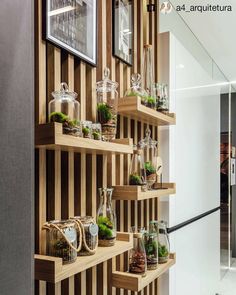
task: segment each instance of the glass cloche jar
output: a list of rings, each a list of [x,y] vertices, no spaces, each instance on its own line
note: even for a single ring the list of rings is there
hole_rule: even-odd
[[[61,85],[60,91],[55,91],[51,93],[54,99],[49,102],[49,122],[57,122],[63,124],[63,129],[64,133],[72,135],[79,136],[80,134],[80,104],[76,99],[77,93],[69,91],[68,85],[64,81]]]
[[[156,176],[157,168],[157,153],[158,155],[157,146],[157,141],[151,139],[151,133],[150,129],[146,129],[146,137],[139,142],[139,147],[143,150],[144,162],[144,166],[146,174],[147,185],[149,190],[151,190],[153,185],[156,181],[157,175]]]
[[[134,96],[138,96],[142,98],[141,99],[142,104],[146,105],[148,96],[147,92],[141,87],[142,79],[141,80],[141,75],[137,73],[133,73],[131,77],[131,88],[126,91],[125,96],[126,97]]]
[[[118,88],[118,83],[110,80],[109,78],[110,74],[110,70],[107,68],[105,68],[104,73],[104,80],[97,82],[96,86],[97,96],[97,121],[101,124],[102,128],[102,139],[105,141],[110,141],[115,139],[117,130],[117,115],[118,97],[117,86]]]
[[[136,185],[141,186],[143,191],[145,191],[147,190],[146,179],[146,174],[145,170],[143,157],[143,153],[141,149],[134,149],[134,154],[133,152],[132,159],[130,164],[129,179],[129,185]]]

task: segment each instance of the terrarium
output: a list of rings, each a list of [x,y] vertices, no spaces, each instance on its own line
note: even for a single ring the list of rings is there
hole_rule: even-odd
[[[77,234],[77,239],[79,239],[79,237],[82,237],[82,247],[80,251],[79,253],[78,251],[78,256],[86,256],[95,254],[98,244],[98,227],[93,217],[89,216],[83,216],[85,217],[77,216],[70,219],[74,220],[78,225]]]
[[[111,188],[99,188],[100,203],[97,214],[97,222],[99,231],[98,235],[99,239],[99,246],[109,247],[114,245],[116,240],[116,216],[112,206],[112,197],[113,189]]]
[[[132,226],[131,231],[133,234],[133,248],[129,253],[129,272],[131,273],[138,274],[144,276],[146,275],[147,267],[147,263],[145,247],[144,242],[143,235],[145,231],[141,228],[142,229],[137,230],[133,227]]]
[[[133,74],[132,73],[131,80],[131,88],[126,91],[125,96],[126,97],[137,96],[141,98],[141,100],[142,104],[146,105],[148,96],[147,92],[141,87],[142,79],[141,80],[141,75],[137,73]]]
[[[155,90],[157,101],[157,110],[164,113],[168,113],[169,111],[169,104],[168,89],[168,85],[166,84],[156,84],[154,88]]]
[[[55,91],[51,93],[54,99],[49,102],[49,122],[57,122],[63,124],[63,132],[70,135],[79,136],[81,135],[80,120],[80,105],[76,98],[78,94],[74,92],[70,92],[67,84],[63,82],[61,85],[60,91]]]
[[[92,126],[92,138],[95,140],[101,140],[102,138],[101,124],[99,123],[93,123]]]
[[[68,264],[76,261],[77,256],[77,252],[81,249],[77,248],[77,227],[75,222],[68,220],[62,221],[58,221],[54,220],[56,221],[51,221],[44,224],[43,229],[47,230],[46,236],[47,246],[47,255],[62,258],[64,264]]]
[[[157,169],[156,164],[157,166],[157,141],[153,140],[151,137],[151,133],[150,129],[146,129],[146,137],[139,142],[139,146],[143,151],[144,163],[144,167],[146,175],[147,185],[149,190],[151,190],[153,185],[156,181],[157,176],[156,175]]]
[[[158,237],[158,257],[159,263],[165,263],[167,262],[169,258],[170,248],[169,239],[167,231],[167,226],[166,222],[162,221],[161,221],[159,222],[158,223],[159,232]]]
[[[147,261],[147,266],[148,270],[153,270],[157,268],[158,264],[158,233],[157,229],[155,225],[155,222],[151,221],[149,225],[149,231],[147,232],[145,232],[144,237],[145,246]]]
[[[150,44],[144,46],[143,66],[143,87],[146,91],[148,95],[147,99],[146,100],[146,106],[151,108],[154,109],[156,108],[156,99],[154,95],[153,89],[154,81],[154,62],[152,46],[152,45],[148,45]]]
[[[144,164],[143,155],[143,151],[140,149],[136,149],[136,147],[135,146],[134,151],[132,157],[131,164],[130,162],[129,181],[129,185],[134,185],[141,186],[143,191],[146,191],[147,187],[146,178],[146,174]]]
[[[81,121],[81,123],[82,133],[84,138],[88,138],[91,139],[92,137],[92,122],[90,121]]]
[[[96,90],[97,92],[97,121],[101,124],[102,128],[102,139],[106,141],[110,141],[115,139],[117,130],[117,117],[118,97],[118,93],[117,91],[118,83],[110,80],[109,78],[110,74],[110,71],[107,67],[104,71],[104,80],[97,82]]]

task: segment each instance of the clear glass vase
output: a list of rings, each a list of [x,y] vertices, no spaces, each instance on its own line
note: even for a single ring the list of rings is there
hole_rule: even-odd
[[[110,80],[109,78],[110,74],[110,71],[107,67],[104,71],[104,80],[97,82],[97,88],[96,86],[97,96],[97,121],[101,124],[102,128],[102,139],[105,141],[110,141],[115,139],[117,130],[117,117],[118,97],[118,93],[117,91],[118,83]]]
[[[81,135],[80,118],[80,105],[76,98],[78,94],[74,92],[70,92],[67,84],[63,82],[61,85],[60,91],[54,91],[51,95],[55,98],[49,102],[49,122],[57,122],[63,124],[63,132],[70,135],[79,136]]]
[[[139,142],[139,146],[143,151],[144,162],[144,166],[146,174],[147,185],[149,190],[151,190],[153,186],[157,179],[157,174],[156,176],[157,170],[157,158],[158,154],[157,145],[157,141],[151,139],[151,133],[150,129],[146,129],[146,137]]]
[[[98,237],[99,235],[99,246],[109,247],[114,245],[116,240],[116,215],[113,209],[112,204],[112,197],[113,189],[111,188],[99,188],[100,203],[97,214],[97,222],[99,230]]]
[[[167,224],[165,221],[161,221],[159,222],[158,223],[158,227],[159,231],[158,238],[158,257],[159,263],[165,263],[167,262],[169,258],[170,248],[169,239],[167,231]]]
[[[144,276],[146,275],[147,267],[147,262],[145,248],[143,236],[145,231],[143,228],[141,228],[137,230],[133,227],[132,226],[131,231],[133,234],[133,242],[134,240],[133,248],[129,253],[129,272],[131,273],[138,274]]]
[[[149,270],[153,270],[157,268],[158,264],[158,233],[151,230],[150,230],[144,234],[144,241],[146,254],[147,260],[147,269]]]
[[[135,149],[133,155],[132,154],[132,159],[130,164],[129,179],[129,185],[136,185],[141,186],[143,191],[146,191],[147,189],[146,174],[144,165],[143,154],[142,156],[143,153],[141,149]]]
[[[168,89],[168,85],[166,84],[158,84],[158,83],[154,85],[154,92],[157,102],[157,111],[163,112],[164,113],[168,113],[169,111],[169,104]]]
[[[148,95],[147,99],[146,100],[146,106],[151,108],[154,109],[156,108],[156,99],[153,92],[154,78],[154,62],[152,46],[152,45],[148,45],[150,44],[144,46],[143,65],[143,87],[146,91]]]
[[[132,73],[131,80],[131,88],[126,91],[125,96],[125,97],[136,96],[140,97],[141,99],[142,104],[146,105],[148,96],[147,92],[141,87],[142,79],[141,80],[141,75],[137,73],[133,74]]]

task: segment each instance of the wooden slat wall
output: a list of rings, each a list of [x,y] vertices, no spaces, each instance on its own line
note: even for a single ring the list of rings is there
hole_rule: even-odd
[[[96,68],[90,66],[67,53],[42,40],[42,0],[35,0],[36,16],[36,124],[47,122],[48,110],[48,103],[51,99],[51,92],[55,89],[59,89],[60,83],[64,81],[68,83],[70,89],[78,92],[78,99],[81,105],[81,119],[87,119],[95,121],[96,115],[96,99],[95,82],[103,78],[103,70],[107,65],[111,71],[111,78],[119,83],[118,93],[122,97],[130,84],[131,73],[142,71],[143,44],[148,43],[153,44],[156,63],[157,59],[158,10],[154,13],[147,13],[146,6],[150,0],[134,0],[134,56],[133,67],[128,66],[112,56],[112,0],[98,0],[98,64]],[[45,254],[45,234],[41,230],[42,225],[46,220],[65,218],[75,215],[89,215],[96,216],[98,204],[97,189],[102,186],[111,186],[117,184],[127,184],[129,164],[131,159],[131,155],[109,156],[99,156],[57,151],[46,151],[42,149],[36,151],[35,161],[36,165],[36,211],[35,230],[36,236],[35,249],[36,253]],[[111,288],[111,276],[112,270],[120,269],[125,270],[128,265],[128,252],[120,256],[54,285],[43,282],[36,282],[35,294],[44,295],[87,295],[134,294],[133,292]],[[131,226],[147,226],[150,219],[157,219],[158,209],[158,200],[138,201],[119,201],[113,203],[117,213],[118,229],[124,231],[129,231]],[[146,124],[119,116],[118,137],[133,137],[135,144],[145,135]],[[158,294],[157,281],[138,293],[151,295]],[[157,127],[150,126],[153,138],[157,139]],[[158,0],[154,1],[158,8]],[[157,64],[155,72],[157,78]]]

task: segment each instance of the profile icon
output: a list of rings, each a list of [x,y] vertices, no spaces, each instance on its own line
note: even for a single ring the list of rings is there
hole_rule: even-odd
[[[160,12],[163,14],[169,14],[172,10],[172,6],[170,2],[168,1],[166,1],[160,4]]]

